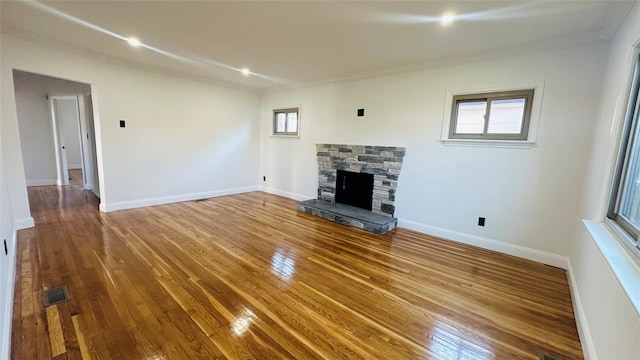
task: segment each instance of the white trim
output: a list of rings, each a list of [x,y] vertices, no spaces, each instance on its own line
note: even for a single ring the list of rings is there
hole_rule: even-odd
[[[2,301],[4,301],[4,309],[2,309],[4,314],[4,323],[0,325],[2,328],[2,339],[0,339],[0,359],[10,359],[11,351],[12,318],[13,312],[13,302],[15,287],[16,260],[17,254],[16,248],[17,242],[17,229],[12,230],[11,244],[8,245],[10,250],[9,255],[9,266],[7,276],[7,291]]]
[[[299,134],[295,135],[284,135],[276,134],[272,134],[268,136],[271,138],[287,139],[298,140],[300,139],[300,135]]]
[[[31,228],[35,226],[35,223],[33,217],[29,216],[24,218],[16,219],[14,222],[14,226],[16,230],[26,229],[27,228]]]
[[[481,147],[508,148],[528,149],[536,146],[535,142],[528,141],[506,140],[487,140],[465,139],[441,139],[440,141],[447,146]]]
[[[582,220],[591,236],[595,241],[615,276],[629,298],[639,316],[640,314],[640,266],[627,249],[617,240],[615,236],[604,223],[590,220]]]
[[[294,200],[301,201],[308,200],[313,198],[315,197],[299,194],[293,193],[265,186],[260,186],[260,191],[261,191],[272,194],[289,198]]]
[[[172,203],[196,200],[209,198],[243,193],[255,191],[259,191],[259,186],[248,186],[246,187],[241,187],[214,191],[179,195],[163,197],[142,199],[137,200],[100,204],[100,210],[106,212],[129,209],[150,206],[160,205]]]
[[[511,255],[564,269],[567,267],[566,257],[547,252],[507,243],[500,241],[460,232],[442,228],[404,219],[398,219],[398,227],[400,227],[420,232],[425,234],[479,247],[485,249],[491,250],[506,254]]]
[[[26,180],[26,185],[29,186],[42,186],[57,185],[57,179],[53,178],[55,179],[40,179]]]
[[[589,328],[586,314],[581,300],[578,286],[574,274],[570,259],[566,257],[566,263],[567,275],[571,294],[571,298],[578,332],[585,360],[596,359],[596,354],[595,347]]]
[[[82,169],[82,164],[71,164],[67,166],[69,170]]]
[[[534,146],[537,140],[537,136],[540,122],[545,83],[542,81],[536,84],[517,84],[504,87],[499,87],[479,89],[447,89],[445,97],[445,101],[442,124],[441,141],[446,145],[485,147],[515,148],[529,148]],[[492,140],[472,139],[470,142],[469,139],[449,139],[449,133],[451,122],[451,115],[453,103],[453,97],[457,95],[480,93],[501,92],[522,90],[525,89],[534,89],[534,96],[532,104],[527,141]]]

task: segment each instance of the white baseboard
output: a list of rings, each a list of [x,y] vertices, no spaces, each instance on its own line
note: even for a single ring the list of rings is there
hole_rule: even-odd
[[[26,217],[24,218],[16,219],[14,222],[14,226],[16,230],[19,230],[34,227],[35,223],[33,217]]]
[[[315,198],[316,197],[312,197],[305,195],[293,193],[277,189],[264,186],[260,186],[260,191],[266,192],[272,194],[285,197],[299,201],[307,200]]]
[[[570,259],[566,257],[566,266],[570,289],[573,308],[576,320],[576,324],[585,360],[596,359],[596,353],[595,348],[589,328],[586,314],[583,307],[578,289],[577,281],[576,281]]]
[[[8,255],[9,259],[7,278],[7,290],[3,297],[0,301],[3,305],[2,307],[3,313],[3,322],[0,326],[2,327],[2,337],[0,340],[0,359],[10,359],[11,345],[12,322],[13,306],[13,302],[15,287],[16,257],[17,255],[16,247],[17,243],[17,231],[15,228],[12,232],[11,238],[9,246],[10,251]]]
[[[72,164],[67,166],[68,170],[82,169],[82,165],[80,164]]]
[[[403,219],[398,219],[398,226],[404,228],[420,232],[425,234],[443,238],[450,240],[491,250],[506,254],[515,256],[560,268],[567,270],[566,257],[547,252],[542,251],[478,236],[450,230],[425,224]]]
[[[38,179],[26,180],[26,185],[29,186],[42,186],[57,185],[57,179],[53,178],[54,179]]]
[[[255,191],[259,191],[259,186],[248,186],[244,187],[234,188],[208,192],[195,193],[172,196],[118,202],[110,203],[101,203],[99,207],[101,211],[107,212],[121,210],[158,205],[203,199],[249,192]]]

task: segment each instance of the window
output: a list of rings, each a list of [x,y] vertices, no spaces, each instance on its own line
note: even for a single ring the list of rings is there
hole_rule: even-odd
[[[512,140],[527,140],[529,128],[534,90],[525,90],[459,95],[454,96],[452,103],[451,122],[449,128],[449,139]]]
[[[625,118],[612,189],[607,217],[613,221],[624,233],[627,245],[636,248],[636,254],[640,254],[637,250],[640,245],[638,241],[640,234],[640,126],[639,122],[640,112],[640,59],[638,57]]]
[[[288,109],[284,109],[274,110],[273,127],[273,135],[299,136],[299,128],[298,124],[299,116],[299,108],[290,108]]]

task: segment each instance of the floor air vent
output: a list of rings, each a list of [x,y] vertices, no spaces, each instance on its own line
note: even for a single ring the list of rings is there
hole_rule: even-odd
[[[46,307],[64,302],[69,300],[68,290],[66,286],[62,286],[44,291],[43,296],[44,307]]]
[[[539,359],[542,360],[565,360],[565,358],[554,354],[551,354],[547,352],[540,352]]]

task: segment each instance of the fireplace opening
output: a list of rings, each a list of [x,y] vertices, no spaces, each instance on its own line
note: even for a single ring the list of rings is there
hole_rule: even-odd
[[[362,208],[371,211],[372,209],[372,199],[374,179],[373,174],[349,172],[350,171],[337,170],[335,202]]]

